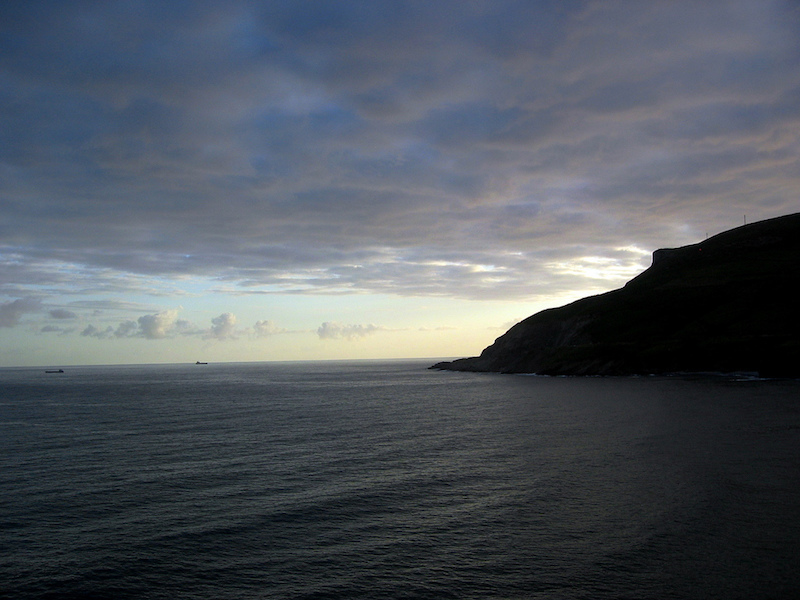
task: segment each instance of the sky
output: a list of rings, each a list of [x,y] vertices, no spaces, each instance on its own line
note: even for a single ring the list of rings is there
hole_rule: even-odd
[[[12,0],[0,3],[0,366],[475,356],[512,325],[537,311],[616,288],[649,266],[653,249],[689,244],[741,224],[800,211],[800,3],[774,0],[520,1],[491,0],[313,1]]]

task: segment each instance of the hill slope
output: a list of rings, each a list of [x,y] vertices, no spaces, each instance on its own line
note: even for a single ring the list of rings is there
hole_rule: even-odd
[[[436,369],[565,375],[609,375],[661,373],[680,371],[757,371],[766,376],[800,376],[800,213],[734,228],[694,245],[654,251],[652,266],[620,289],[535,314],[514,326],[478,356],[434,365]]]

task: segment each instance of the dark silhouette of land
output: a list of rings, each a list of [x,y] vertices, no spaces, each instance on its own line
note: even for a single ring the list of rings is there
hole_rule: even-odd
[[[480,356],[435,364],[433,369],[560,375],[619,375],[682,372],[757,372],[763,376],[800,376],[800,213],[736,227],[694,245],[654,251],[652,266],[618,290],[579,300],[563,307],[545,310],[520,322],[483,351]]]

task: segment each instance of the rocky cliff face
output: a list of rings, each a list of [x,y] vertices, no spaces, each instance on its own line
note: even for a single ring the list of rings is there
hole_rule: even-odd
[[[800,213],[736,228],[690,246],[654,251],[652,266],[618,290],[583,299],[563,307],[542,311],[514,326],[478,356],[435,365],[437,369],[566,375],[613,375],[697,371],[755,371],[765,375],[800,376]]]

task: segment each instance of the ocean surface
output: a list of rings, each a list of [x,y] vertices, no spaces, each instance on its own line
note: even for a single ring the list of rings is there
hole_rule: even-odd
[[[530,598],[547,599],[790,598],[800,593],[800,382],[726,377],[550,378],[428,371],[428,361],[71,367],[62,374],[45,374],[43,369],[0,369],[0,597],[12,599],[424,599]]]

